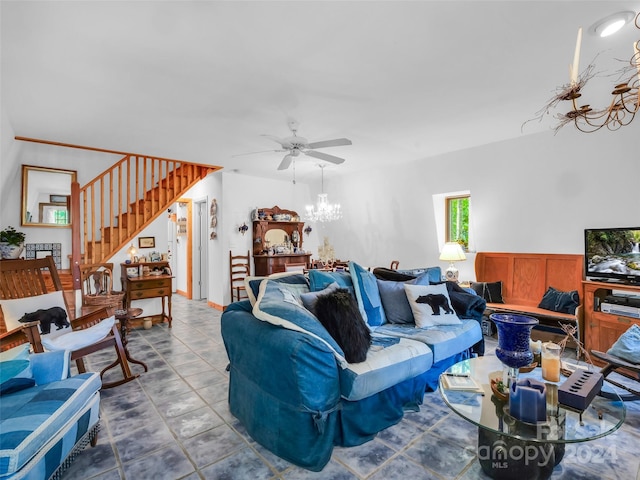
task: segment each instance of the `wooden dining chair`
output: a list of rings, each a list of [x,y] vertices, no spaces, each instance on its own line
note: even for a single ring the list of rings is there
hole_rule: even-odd
[[[250,253],[248,250],[246,255],[234,255],[230,250],[229,255],[230,292],[231,294],[231,302],[238,301],[244,298],[248,298],[244,283],[245,278],[250,275]]]
[[[285,263],[285,272],[304,272],[307,268],[307,264],[303,262],[301,263]]]
[[[4,260],[0,262],[0,306],[14,300],[32,298],[58,291],[62,291],[62,284],[52,256],[48,256],[42,259],[16,260]],[[90,340],[84,345],[82,341],[82,335],[76,335],[77,339],[73,344],[77,346],[71,353],[71,360],[75,361],[79,372],[83,374],[86,370],[83,357],[106,348],[114,348],[116,355],[115,364],[120,366],[123,374],[122,378],[109,383],[103,383],[103,388],[111,388],[133,380],[139,376],[132,374],[117,326],[115,322],[105,336],[97,341]],[[71,332],[60,335],[55,339],[85,331],[87,338],[94,338],[95,330],[88,330],[113,315],[107,308],[99,308],[94,311],[78,318],[70,320]],[[6,332],[7,328],[4,316],[0,319],[0,332]],[[70,310],[65,296],[61,295],[63,299],[68,319]],[[22,308],[26,313],[30,313],[27,306]],[[34,349],[42,347],[33,345]],[[9,332],[18,337],[17,333]],[[102,369],[101,376],[106,371]]]

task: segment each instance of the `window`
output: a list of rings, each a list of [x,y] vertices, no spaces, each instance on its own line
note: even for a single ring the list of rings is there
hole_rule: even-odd
[[[469,249],[469,232],[470,202],[470,195],[463,195],[459,196],[445,197],[446,225],[445,242],[456,242],[461,243],[465,251]]]

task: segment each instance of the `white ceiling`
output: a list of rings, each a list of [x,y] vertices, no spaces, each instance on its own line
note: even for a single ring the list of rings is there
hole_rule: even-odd
[[[325,177],[383,165],[390,165],[551,129],[551,118],[521,126],[545,104],[559,86],[568,82],[568,66],[573,58],[578,26],[589,27],[594,21],[620,10],[640,11],[640,1],[287,1],[1,1],[1,102],[16,135],[218,165],[244,173],[290,179],[293,171],[276,172],[282,152],[233,157],[242,153],[275,149],[278,145],[260,134],[288,137],[287,116],[300,121],[298,134],[313,142],[347,136],[354,145],[321,150],[348,159],[342,166],[327,166]],[[597,70],[609,71],[608,59],[629,60],[640,31],[630,23],[618,35],[602,40],[584,32],[581,69],[597,56]],[[318,179],[317,159],[300,156],[295,165],[299,181]],[[601,89],[584,91],[585,103],[606,104],[612,80],[607,78]]]

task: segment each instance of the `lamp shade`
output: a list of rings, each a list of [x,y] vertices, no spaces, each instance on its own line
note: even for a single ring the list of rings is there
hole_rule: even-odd
[[[446,242],[441,251],[439,259],[442,261],[447,261],[451,262],[467,260],[462,248],[460,244],[456,242]]]

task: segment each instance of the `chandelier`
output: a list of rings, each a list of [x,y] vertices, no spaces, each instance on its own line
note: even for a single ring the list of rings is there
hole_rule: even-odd
[[[561,87],[556,95],[537,114],[537,119],[541,120],[544,115],[564,101],[571,101],[571,109],[568,113],[556,115],[558,122],[555,131],[570,123],[574,123],[577,129],[586,133],[592,133],[606,126],[610,130],[616,130],[631,123],[640,108],[640,40],[633,43],[634,54],[629,61],[630,65],[622,69],[620,77],[622,78],[632,70],[631,76],[624,82],[615,85],[611,93],[613,97],[608,107],[596,109],[587,104],[578,105],[578,100],[582,95],[581,91],[589,80],[594,77],[594,65],[590,64],[580,76],[578,69],[582,35],[582,29],[579,28],[573,63],[570,67],[570,83]],[[635,18],[635,26],[640,29],[640,12]]]
[[[322,171],[322,193],[318,194],[318,199],[316,205],[306,205],[306,218],[308,221],[321,222],[328,222],[340,219],[342,215],[340,204],[331,204],[328,200],[328,195],[324,191],[324,171],[325,165],[319,165]]]

